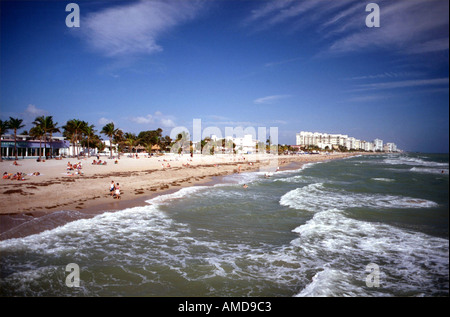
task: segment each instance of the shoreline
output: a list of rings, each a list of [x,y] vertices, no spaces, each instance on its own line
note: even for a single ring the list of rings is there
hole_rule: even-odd
[[[24,181],[4,179],[0,180],[0,191],[4,202],[0,207],[0,240],[23,237],[52,229],[72,221],[94,217],[105,212],[111,212],[145,205],[147,201],[155,197],[175,192],[184,187],[212,185],[219,183],[228,175],[267,170],[275,171],[274,161],[281,171],[298,169],[306,163],[321,162],[337,159],[342,159],[368,153],[344,153],[332,155],[315,155],[262,157],[258,156],[215,156],[187,158],[175,157],[146,158],[136,159],[125,157],[116,166],[111,159],[106,166],[94,166],[89,164],[94,158],[83,159],[83,176],[67,176],[60,172],[70,161],[78,161],[74,159],[52,160],[43,163],[19,160],[20,166],[13,166],[11,161],[0,162],[2,174],[8,168],[31,175],[31,170],[40,169],[44,172],[39,176],[26,176]],[[111,198],[108,188],[111,180],[121,183],[122,193],[120,200]],[[171,164],[170,168],[161,168],[165,164]]]

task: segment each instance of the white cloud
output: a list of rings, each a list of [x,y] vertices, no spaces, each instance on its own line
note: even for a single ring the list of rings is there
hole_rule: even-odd
[[[149,124],[154,122],[153,116],[149,114],[150,115],[144,116],[134,117],[130,118],[130,120],[138,124]]]
[[[148,124],[146,125],[152,124],[155,126],[167,128],[171,128],[176,126],[174,117],[169,115],[165,115],[160,111],[156,111],[153,115],[149,114],[142,116],[134,117],[130,117],[129,120],[137,124]]]
[[[162,118],[161,117],[160,122],[162,126],[163,127],[167,128],[171,128],[176,126],[175,122],[171,119],[167,118]]]
[[[406,0],[392,2],[384,1],[379,1],[380,11],[380,27],[371,29],[364,27],[355,28],[350,32],[342,32],[341,37],[334,41],[328,50],[331,52],[347,52],[358,51],[363,49],[380,48],[395,50],[401,53],[412,54],[416,54],[448,50],[448,36],[443,38],[441,34],[446,34],[448,27],[448,1],[440,1],[434,0],[428,1]],[[351,23],[355,23],[356,16],[354,16]]]
[[[107,124],[113,122],[114,124],[114,121],[110,119],[103,117],[102,117],[98,120],[98,124],[101,126],[103,126]]]
[[[44,115],[46,115],[48,112],[45,110],[37,108],[35,105],[31,104],[29,104],[24,112],[24,116],[27,117],[36,117]]]
[[[292,96],[290,95],[270,95],[272,96],[268,96],[256,99],[254,101],[255,104],[272,104],[282,99],[288,98]]]
[[[198,13],[201,7],[201,2],[197,1],[147,1],[143,0],[129,4],[111,7],[98,12],[88,14],[81,22],[80,32],[83,39],[86,40],[90,47],[99,52],[107,56],[113,57],[134,54],[150,54],[162,51],[163,49],[157,42],[162,35],[172,28],[194,18]]]
[[[336,1],[324,0],[281,1],[264,2],[251,12],[245,21],[244,26],[261,31],[276,27],[285,28],[286,31],[293,32],[307,28],[309,32],[315,32],[322,41],[325,49],[318,55],[345,53],[379,48],[392,50],[405,54],[418,54],[434,52],[440,52],[448,50],[449,2],[437,0],[380,0],[376,2],[380,8],[381,27],[377,28],[368,28],[365,24],[365,19],[369,13],[364,10],[368,2],[363,1],[343,0]]]
[[[382,89],[408,88],[407,87],[431,86],[445,85],[448,86],[449,82],[449,78],[437,78],[433,79],[419,79],[399,81],[384,82],[367,84],[362,84],[358,86],[360,88],[355,91],[377,90]]]

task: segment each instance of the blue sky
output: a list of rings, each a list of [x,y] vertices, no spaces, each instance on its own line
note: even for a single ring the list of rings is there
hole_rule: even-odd
[[[2,1],[0,5],[0,118],[20,117],[29,125],[37,115],[52,115],[61,126],[74,117],[94,124],[98,131],[108,122],[113,122],[125,132],[135,133],[161,127],[168,136],[173,127],[182,126],[192,129],[192,119],[202,119],[202,128],[213,126],[225,133],[225,127],[278,127],[279,143],[295,144],[295,133],[302,131],[341,133],[369,141],[378,138],[395,143],[406,151],[449,152],[449,2],[445,0],[336,1],[330,0],[255,0],[101,1],[75,0],[80,8],[80,28],[68,28],[65,23],[67,1]],[[364,22],[368,14],[364,9],[372,1],[380,6],[380,27],[368,28]]]

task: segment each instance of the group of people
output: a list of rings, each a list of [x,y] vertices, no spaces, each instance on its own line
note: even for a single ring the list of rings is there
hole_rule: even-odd
[[[66,171],[67,169],[66,175],[68,176],[72,176],[79,175],[83,176],[85,174],[80,170],[82,169],[82,165],[81,162],[73,164],[72,164],[69,162],[68,161]],[[70,172],[73,171],[75,172]]]
[[[25,177],[27,174],[22,172],[18,172],[14,174],[6,172],[4,172],[2,178],[2,179],[19,180],[25,180]],[[40,174],[40,172],[33,172],[32,174],[28,174],[30,176],[39,176]]]
[[[92,165],[107,165],[107,162],[106,161],[98,160],[98,161],[94,159],[92,163]]]
[[[121,199],[120,192],[120,188],[119,183],[114,183],[114,181],[111,181],[110,188],[110,192],[111,196],[115,199]]]
[[[27,175],[21,172],[18,172],[14,174],[5,172],[4,171],[2,179],[19,180],[25,180],[25,175]]]
[[[67,169],[68,171],[73,170],[80,170],[82,169],[82,165],[81,162],[73,164],[72,165],[69,161],[67,164]]]

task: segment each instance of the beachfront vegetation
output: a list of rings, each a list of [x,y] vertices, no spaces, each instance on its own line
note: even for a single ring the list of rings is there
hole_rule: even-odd
[[[73,119],[68,121],[67,121],[66,125],[62,127],[64,128],[63,136],[71,140],[73,145],[74,145],[75,149],[76,156],[79,157],[78,145],[81,140],[86,124],[87,123],[78,119]]]
[[[38,125],[37,125],[30,129],[29,134],[31,136],[35,138],[35,139],[39,139],[39,161],[41,161],[42,157],[42,138],[43,138],[45,134],[42,128]]]
[[[104,134],[109,138],[110,156],[112,159],[112,143],[113,139],[118,133],[118,129],[116,128],[115,127],[113,122],[107,124],[102,128],[101,133]]]
[[[141,151],[145,151],[148,153],[174,151],[176,153],[188,149],[192,153],[199,150],[203,153],[208,152],[208,154],[225,153],[225,149],[231,149],[234,154],[237,150],[236,145],[230,140],[221,139],[214,142],[207,137],[199,143],[195,149],[192,141],[189,141],[189,136],[181,133],[174,139],[167,135],[163,136],[163,130],[160,128],[153,130],[142,131],[136,134],[129,132],[125,132],[115,126],[113,122],[108,123],[102,127],[98,135],[94,125],[79,119],[72,119],[67,121],[64,125],[60,126],[53,120],[53,116],[39,116],[32,122],[33,126],[29,131],[22,131],[19,135],[29,135],[35,140],[39,140],[39,161],[43,161],[42,157],[46,158],[54,156],[54,150],[52,147],[52,140],[55,133],[61,133],[66,140],[69,140],[74,150],[74,155],[78,158],[82,155],[90,156],[92,148],[96,148],[99,153],[104,152],[105,148],[109,146],[110,153],[110,157],[113,158],[113,148],[118,149],[118,154],[123,152],[134,153]],[[15,143],[14,154],[17,161],[17,131],[25,126],[22,119],[14,118],[10,118],[10,120],[0,120],[0,137],[4,135],[8,130],[13,130]],[[109,145],[102,141],[101,133],[109,139]],[[49,143],[50,149],[46,150]]]
[[[46,150],[47,146],[47,139],[48,139],[51,145],[52,137],[53,133],[56,133],[60,132],[59,128],[57,127],[58,123],[55,123],[52,116],[39,116],[41,117],[37,117],[33,123],[35,126],[42,130],[43,135],[41,135],[41,138],[44,137],[44,147]],[[51,148],[50,155],[52,155],[53,151]],[[36,134],[37,131],[32,132]]]
[[[164,134],[162,129],[142,131],[137,134],[123,131],[115,126],[113,122],[108,123],[102,127],[98,135],[94,125],[79,119],[68,120],[65,125],[58,127],[58,123],[54,122],[52,116],[39,116],[33,122],[34,126],[27,132],[23,130],[22,134],[28,134],[39,141],[39,161],[42,156],[42,142],[46,150],[48,141],[52,145],[52,138],[54,133],[61,133],[73,145],[74,155],[78,158],[82,155],[91,156],[91,149],[97,149],[96,153],[102,153],[108,146],[111,159],[117,150],[117,156],[124,152],[136,154],[142,151],[149,153],[154,153],[171,151],[175,153],[186,151],[193,153],[213,154],[237,153],[243,150],[241,146],[237,147],[233,140],[225,139],[212,139],[207,137],[195,144],[191,141],[189,135],[184,132],[180,133],[175,140]],[[307,153],[317,153],[324,150],[314,146],[293,147],[289,145],[279,145],[271,144],[271,140],[267,138],[266,142],[257,142],[255,150],[258,152],[263,149],[268,153],[288,154],[300,151]],[[22,119],[11,118],[7,121],[0,120],[0,135],[4,135],[7,130],[14,130],[14,139],[17,139],[17,129],[24,127]],[[339,149],[328,149],[329,151],[336,150],[340,152],[348,152],[347,148],[339,146]],[[103,141],[99,134],[106,136],[109,140],[109,145]],[[46,158],[53,155],[53,149],[50,149],[50,153],[43,152]],[[15,146],[14,154],[17,160],[17,150]]]

